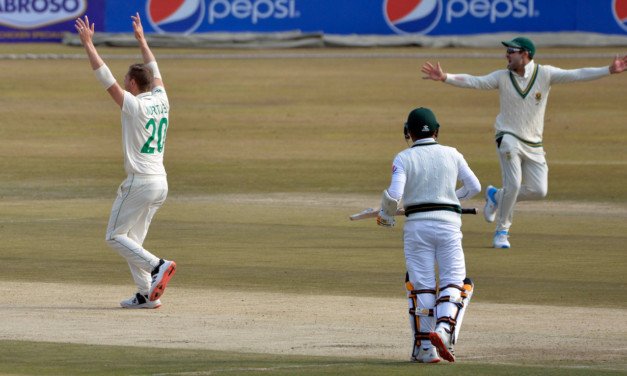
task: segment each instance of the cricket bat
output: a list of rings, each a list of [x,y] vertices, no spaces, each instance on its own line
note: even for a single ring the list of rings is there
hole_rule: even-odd
[[[370,208],[358,213],[354,214],[349,217],[351,221],[367,219],[368,218],[376,218],[381,208],[374,209]],[[462,208],[462,214],[471,214],[475,215],[479,212],[477,208]],[[398,208],[394,216],[402,216],[406,213],[403,208]]]

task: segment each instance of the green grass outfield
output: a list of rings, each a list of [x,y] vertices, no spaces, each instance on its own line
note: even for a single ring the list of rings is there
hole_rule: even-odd
[[[248,293],[273,292],[403,298],[402,219],[396,229],[380,229],[371,221],[349,222],[348,215],[379,203],[381,191],[389,185],[391,160],[403,147],[402,126],[410,110],[419,106],[431,107],[442,125],[439,142],[460,149],[484,186],[500,184],[500,171],[492,140],[494,119],[499,111],[496,91],[465,90],[421,79],[420,67],[427,59],[412,54],[444,54],[440,60],[445,71],[483,75],[505,66],[505,58],[474,58],[471,51],[408,49],[344,49],[273,51],[155,50],[172,107],[165,158],[170,188],[169,199],[155,217],[145,245],[163,257],[176,260],[180,269],[172,283],[184,288],[229,288]],[[0,232],[1,282],[60,282],[97,287],[99,283],[133,286],[125,262],[105,245],[104,236],[110,208],[124,174],[120,138],[119,110],[96,80],[86,59],[0,59]],[[522,204],[511,231],[512,250],[489,249],[494,228],[480,217],[465,217],[463,231],[468,273],[480,288],[472,302],[580,307],[625,309],[625,260],[627,197],[625,74],[594,81],[554,86],[547,108],[544,140],[549,168],[549,196],[541,203]],[[21,341],[0,335],[0,374],[7,375],[259,375],[418,375],[615,375],[627,373],[625,358],[614,363],[553,359],[523,362],[477,360],[424,367],[399,361],[350,357],[313,357],[192,350],[67,344]],[[544,49],[538,51],[537,62],[567,68],[608,65],[617,49]],[[83,49],[51,45],[4,45],[0,45],[0,54],[84,54]],[[101,48],[109,66],[119,83],[137,50]],[[626,333],[626,315],[616,318],[617,338]],[[580,58],[548,57],[570,53],[590,54]],[[169,58],[186,54],[204,55],[208,58]],[[287,53],[303,56],[277,58],[268,55]],[[616,350],[625,354],[627,343],[623,339]],[[0,301],[0,314],[12,308]],[[481,51],[500,55],[502,49]],[[481,206],[481,196],[471,202]]]
[[[180,350],[155,351],[151,349],[132,347],[65,345],[47,343],[6,341],[0,347],[4,351],[0,358],[4,362],[0,367],[8,369],[8,374],[19,375],[174,375],[362,375],[393,375],[404,376],[427,375],[439,376],[458,375],[477,376],[492,375],[496,376],[533,375],[553,376],[562,375],[582,376],[591,375],[616,375],[625,374],[618,371],[607,371],[570,365],[552,366],[533,365],[523,366],[508,364],[445,363],[434,365],[418,365],[408,362],[346,358],[330,358],[295,356],[283,356],[262,354],[227,353],[214,351]]]

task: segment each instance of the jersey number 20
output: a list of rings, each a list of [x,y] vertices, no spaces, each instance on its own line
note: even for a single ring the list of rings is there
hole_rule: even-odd
[[[157,150],[159,153],[163,152],[166,134],[168,126],[168,118],[162,118],[159,123],[158,130],[155,119],[150,119],[145,127],[147,129],[152,128],[151,135],[141,149],[141,153],[154,154],[155,148],[150,146],[157,135]]]

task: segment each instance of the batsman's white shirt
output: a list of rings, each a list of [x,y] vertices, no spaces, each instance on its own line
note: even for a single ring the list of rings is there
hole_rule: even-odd
[[[166,173],[163,163],[165,140],[168,126],[170,106],[164,87],[157,86],[150,92],[142,93],[136,96],[125,90],[121,117],[122,127],[122,138],[125,166],[125,170],[128,175],[133,174],[165,175]]]
[[[479,181],[469,167],[462,154],[454,148],[438,144],[431,138],[417,140],[412,146],[396,155],[393,164],[392,181],[388,191],[391,197],[398,199],[403,198],[404,207],[421,204],[429,203],[459,205],[461,200],[465,200],[480,192],[481,187]],[[461,226],[461,219],[459,214],[444,210],[414,213],[408,217],[407,221],[422,219],[442,221]],[[456,191],[457,180],[462,182],[463,186]]]
[[[575,69],[571,70],[565,70],[551,66],[535,64],[532,59],[525,67],[525,72],[523,76],[508,70],[499,70],[485,76],[474,76],[466,74],[447,74],[446,83],[459,87],[480,89],[484,90],[499,89],[500,105],[500,112],[496,119],[495,126],[496,134],[511,133],[526,141],[539,144],[542,140],[545,110],[550,89],[553,84],[592,80],[610,75],[609,67]]]

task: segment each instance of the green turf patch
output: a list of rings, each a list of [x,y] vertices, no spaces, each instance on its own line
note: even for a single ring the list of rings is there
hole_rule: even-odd
[[[442,376],[462,375],[475,376],[488,375],[505,376],[542,375],[550,376],[621,375],[621,371],[604,369],[604,365],[582,364],[523,365],[518,364],[446,363],[424,365],[407,362],[352,358],[315,357],[236,353],[202,350],[160,349],[152,348],[84,345],[15,341],[0,341],[0,375],[85,375],[96,376],[119,375],[228,375],[301,375],[385,375],[412,376],[427,371],[429,375]]]

